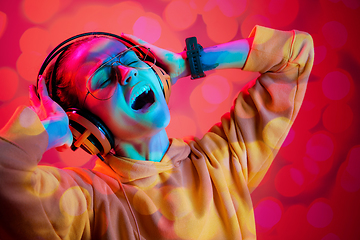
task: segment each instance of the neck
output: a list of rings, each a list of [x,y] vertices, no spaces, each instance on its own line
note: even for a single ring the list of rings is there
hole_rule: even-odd
[[[116,155],[138,160],[153,161],[160,162],[167,150],[169,146],[169,140],[167,136],[166,131],[163,129],[155,135],[141,139],[125,141],[121,140],[116,141],[115,151]]]

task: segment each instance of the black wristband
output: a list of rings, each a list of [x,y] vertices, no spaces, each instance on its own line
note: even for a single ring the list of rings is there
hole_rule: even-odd
[[[186,46],[186,52],[189,63],[191,74],[191,79],[201,78],[206,76],[204,72],[202,67],[200,58],[201,54],[199,53],[203,50],[202,46],[197,43],[197,41],[196,37],[185,38]]]

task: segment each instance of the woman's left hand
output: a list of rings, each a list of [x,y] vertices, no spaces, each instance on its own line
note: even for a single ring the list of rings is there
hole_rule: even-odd
[[[145,46],[146,48],[150,48],[151,52],[155,55],[156,59],[156,65],[164,69],[170,76],[172,85],[176,83],[179,78],[185,77],[190,75],[190,69],[187,61],[186,60],[186,52],[176,53],[163,49],[151,44],[144,41],[132,35],[128,34],[122,34],[121,36],[129,40],[135,44]]]
[[[55,102],[49,97],[44,78],[40,76],[37,92],[34,85],[31,85],[29,89],[30,104],[31,104],[30,108],[37,114],[47,132],[49,137],[47,149],[55,148],[59,151],[65,150],[71,146],[73,139],[73,137],[69,127],[69,120],[67,115],[63,109]]]

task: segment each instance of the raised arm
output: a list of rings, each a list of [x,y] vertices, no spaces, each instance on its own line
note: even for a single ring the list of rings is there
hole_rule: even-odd
[[[287,135],[298,113],[303,100],[314,57],[313,42],[311,36],[305,32],[295,31],[282,31],[256,26],[249,37],[254,39],[242,70],[259,72],[260,76],[254,81],[249,83],[240,93],[231,111],[222,118],[221,124],[215,125],[205,137],[197,142],[204,151],[211,155],[222,165],[231,165],[230,169],[235,169],[241,172],[228,172],[228,167],[221,170],[210,167],[214,178],[220,177],[218,170],[226,175],[225,179],[237,179],[233,184],[246,183],[250,192],[257,186],[264,176]],[[230,155],[228,156],[217,149],[228,149]],[[241,63],[237,65],[241,67]]]
[[[246,61],[253,38],[248,38],[204,48],[201,52],[201,60],[204,71],[207,71],[215,69],[234,68],[242,68]],[[185,77],[190,76],[190,68],[187,59],[186,50],[179,53],[175,53],[158,47],[148,43],[132,35],[124,34],[122,36],[137,44],[150,48],[155,55],[158,64],[170,75],[172,84],[176,83],[178,79]]]
[[[211,47],[204,48],[201,54],[201,60],[204,71],[208,71],[214,69],[239,68],[243,68],[249,53],[250,47],[253,41],[253,37],[249,37],[251,38],[242,39],[218,45]]]

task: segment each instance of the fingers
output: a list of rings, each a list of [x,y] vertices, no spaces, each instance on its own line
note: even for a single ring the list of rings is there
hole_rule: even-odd
[[[137,45],[142,45],[146,47],[152,47],[153,45],[148,43],[145,41],[139,38],[129,34],[126,34],[122,33],[121,37],[122,37],[132,42]]]
[[[122,33],[121,37],[122,37],[132,42],[136,45],[141,45],[147,48],[151,48],[149,49],[154,53],[156,57],[163,57],[164,53],[164,49],[160,48],[145,41],[137,37],[130,34],[126,34]]]
[[[34,85],[30,85],[29,88],[29,97],[30,105],[33,107],[38,107],[40,104],[40,100],[37,95],[36,92],[36,87]]]
[[[42,100],[49,98],[49,96],[46,85],[45,80],[46,79],[42,76],[40,76],[38,84],[38,93],[40,97],[41,101]]]
[[[66,138],[66,140],[64,144],[58,147],[56,147],[56,150],[60,152],[66,151],[66,150],[70,148],[73,141],[73,137],[71,132],[69,128],[69,133]]]

